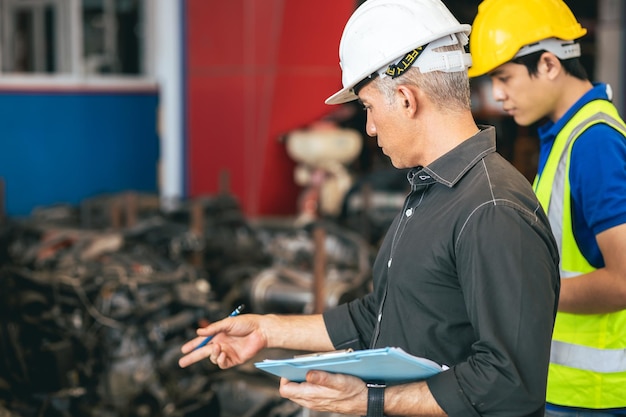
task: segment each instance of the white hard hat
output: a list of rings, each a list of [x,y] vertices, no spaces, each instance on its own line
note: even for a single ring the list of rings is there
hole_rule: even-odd
[[[353,14],[347,22],[340,42],[339,51],[343,88],[326,100],[326,104],[338,104],[348,102],[358,98],[352,89],[360,82],[376,73],[384,75],[389,65],[399,61],[402,65],[419,67],[422,72],[435,71],[465,71],[471,64],[470,54],[460,51],[434,52],[435,48],[456,43],[467,44],[471,26],[458,21],[440,0],[366,0]]]

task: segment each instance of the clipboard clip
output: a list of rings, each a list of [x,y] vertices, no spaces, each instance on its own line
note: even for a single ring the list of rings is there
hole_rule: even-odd
[[[336,351],[321,352],[312,353],[308,354],[296,355],[293,357],[295,358],[320,357],[331,356],[343,354],[352,352],[355,351],[351,348],[347,348],[349,349],[335,350]]]

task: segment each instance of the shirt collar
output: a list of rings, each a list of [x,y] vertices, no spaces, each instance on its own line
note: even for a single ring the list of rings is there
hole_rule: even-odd
[[[592,89],[587,92],[572,106],[566,112],[556,123],[551,121],[547,122],[538,128],[538,134],[541,141],[553,140],[571,118],[585,105],[591,101],[599,99],[610,100],[609,96],[607,92],[608,85],[604,83],[594,83]]]
[[[481,130],[476,134],[425,167],[418,166],[410,170],[407,174],[407,178],[413,189],[422,185],[427,185],[436,182],[440,183],[449,187],[453,187],[467,171],[488,154],[495,152],[496,148],[495,128],[492,126],[479,126]]]

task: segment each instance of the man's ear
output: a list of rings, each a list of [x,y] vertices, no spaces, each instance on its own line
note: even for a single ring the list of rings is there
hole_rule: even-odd
[[[417,89],[412,88],[406,85],[399,85],[397,88],[398,100],[400,100],[400,104],[401,108],[411,116],[417,111],[419,96]]]
[[[540,57],[537,65],[538,73],[546,75],[550,79],[555,79],[563,70],[562,65],[560,61],[557,56],[550,52],[544,52]]]

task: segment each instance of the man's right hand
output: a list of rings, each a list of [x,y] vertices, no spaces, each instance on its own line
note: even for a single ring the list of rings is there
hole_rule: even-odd
[[[213,363],[224,369],[239,365],[254,357],[259,351],[267,346],[267,341],[261,329],[261,323],[262,315],[247,314],[235,317],[228,317],[197,330],[198,337],[191,340],[180,347],[184,356],[179,359],[179,366],[184,368],[201,360],[207,358]],[[213,336],[210,342],[199,349],[195,350],[208,336]]]

